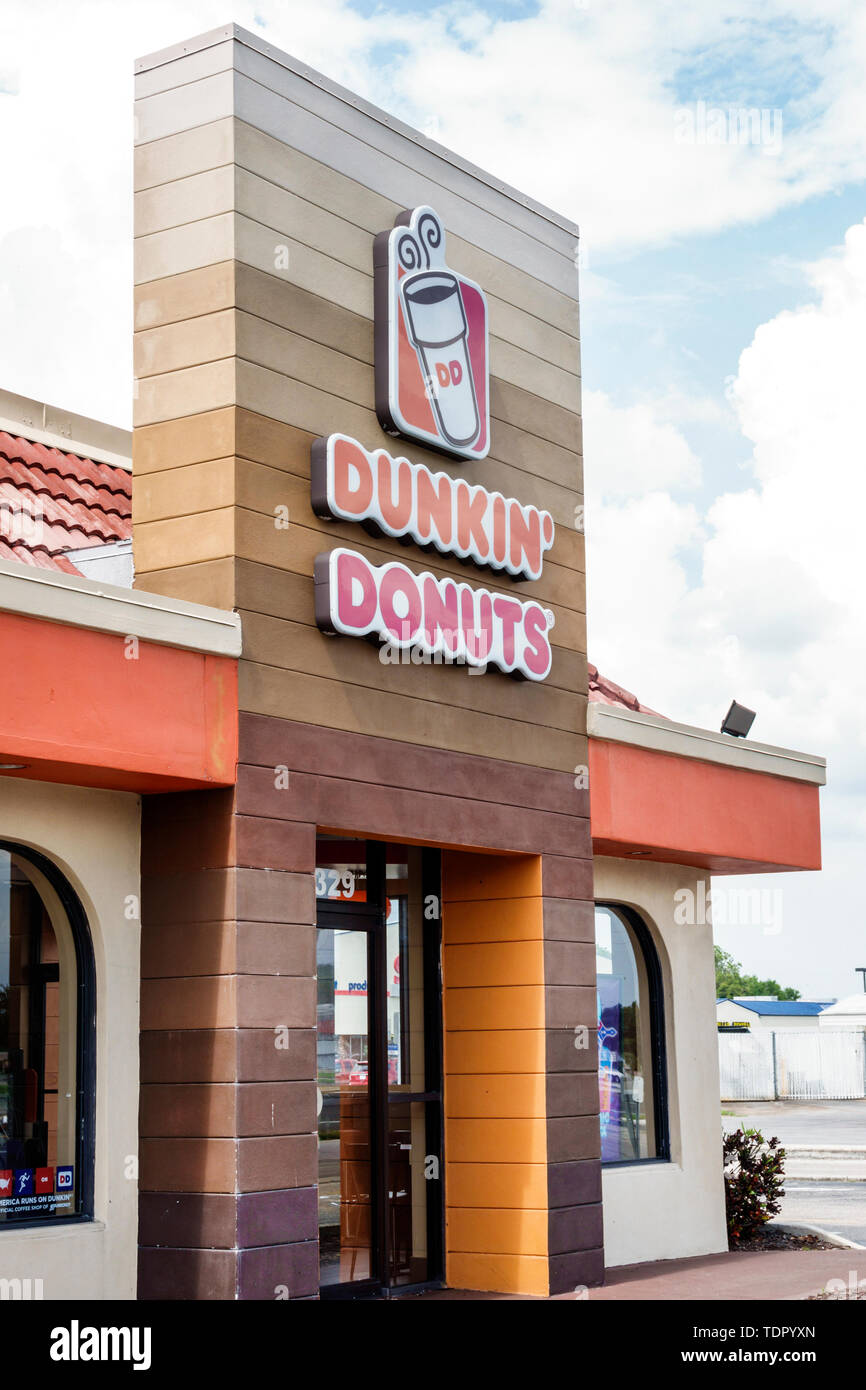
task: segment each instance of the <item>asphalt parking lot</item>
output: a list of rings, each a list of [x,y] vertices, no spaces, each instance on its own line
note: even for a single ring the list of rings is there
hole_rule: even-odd
[[[860,1182],[847,1183],[843,1181],[824,1182],[817,1180],[794,1178],[785,1182],[785,1195],[777,1221],[813,1225],[866,1247],[866,1183]],[[866,1250],[852,1253],[863,1257],[859,1278],[866,1279]]]
[[[746,1120],[750,1126],[760,1129],[766,1138],[776,1136],[785,1144],[810,1145],[841,1145],[862,1146],[866,1151],[866,1100],[791,1102],[747,1102],[727,1101],[722,1104],[723,1122],[726,1129],[735,1129],[740,1121]]]

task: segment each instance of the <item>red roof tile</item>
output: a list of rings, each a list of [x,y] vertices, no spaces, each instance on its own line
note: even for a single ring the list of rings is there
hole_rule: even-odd
[[[602,675],[594,665],[588,664],[589,680],[589,702],[601,703],[648,714],[663,718],[658,712],[641,703],[636,696]]]
[[[80,572],[63,552],[128,539],[131,535],[131,473],[125,469],[72,454],[0,431],[0,557],[73,574]]]

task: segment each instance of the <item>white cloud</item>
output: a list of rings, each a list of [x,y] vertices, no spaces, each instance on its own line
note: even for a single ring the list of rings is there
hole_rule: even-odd
[[[568,0],[548,0],[532,18],[483,27],[474,46],[460,48],[435,11],[413,40],[394,86],[410,103],[418,91],[437,92],[444,141],[577,219],[591,248],[642,245],[758,219],[866,173],[866,103],[861,76],[866,44],[863,19],[843,0],[791,0],[781,3],[729,0],[721,6],[684,6],[671,0],[622,0],[577,8]],[[782,108],[783,132],[771,155],[762,144],[683,142],[683,115],[698,103],[727,112],[733,102],[777,108],[778,95],[768,99],[765,88],[784,81],[794,86],[807,81],[808,94]],[[751,83],[742,81],[741,68],[751,69]]]
[[[866,339],[866,222],[848,230],[843,249],[809,268],[817,300],[762,324],[743,353],[728,395],[741,429],[753,447],[750,487],[717,497],[691,532],[673,522],[684,510],[674,497],[694,479],[695,462],[666,402],[619,409],[589,392],[586,423],[588,491],[600,493],[599,533],[591,545],[590,572],[595,599],[591,616],[597,658],[628,684],[632,630],[656,629],[660,605],[662,626],[675,631],[677,647],[687,646],[695,676],[684,674],[680,650],[664,653],[662,682],[673,716],[710,719],[727,681],[735,679],[762,710],[761,738],[823,746],[850,739],[862,747],[860,704],[866,672],[863,519],[866,514],[866,473],[863,442],[863,344]],[[630,530],[614,566],[603,556],[626,512],[653,536],[650,554]],[[685,543],[701,546],[701,580],[686,584],[682,556]],[[599,588],[597,570],[606,564],[620,575],[618,594]],[[627,588],[637,608],[623,637],[620,618]],[[658,489],[673,492],[667,524],[660,524]],[[611,500],[624,492],[631,497],[626,507]],[[663,697],[656,688],[646,699],[656,703]],[[658,572],[648,584],[647,565]]]
[[[223,0],[141,0],[111,5],[102,0],[11,0],[0,11],[0,49],[5,71],[17,76],[17,95],[0,94],[0,148],[3,154],[4,197],[0,201],[0,304],[5,331],[0,337],[0,386],[121,425],[130,424],[132,399],[132,229],[133,67],[135,58],[226,24]],[[234,0],[233,17],[247,29],[262,31],[257,14],[274,23],[267,33],[349,85],[375,86],[369,48],[397,30],[397,19],[365,20],[341,0],[317,0],[316,6]]]
[[[345,0],[287,4],[271,0],[234,0],[236,20],[422,128],[436,122],[436,138],[578,221],[590,252],[634,248],[758,219],[866,174],[866,12],[842,0],[727,0],[720,6],[684,6],[677,0],[543,1],[536,13],[514,19],[453,2],[411,13],[379,7],[365,17]],[[6,0],[0,19],[0,51],[11,94],[0,93],[0,144],[4,159],[4,197],[0,206],[0,272],[6,303],[16,307],[15,333],[0,341],[0,380],[6,386],[120,422],[129,418],[131,389],[128,249],[131,233],[132,65],[136,57],[226,22],[222,0],[132,0],[120,6],[100,0]],[[785,83],[803,93],[787,104],[782,150],[772,158],[754,146],[678,144],[674,130],[681,101],[778,101],[771,87]],[[30,235],[53,241],[52,257],[34,281]],[[53,346],[45,359],[43,312],[52,293]]]
[[[586,486],[596,495],[607,497],[659,489],[686,488],[697,485],[700,478],[699,463],[680,431],[671,421],[661,417],[661,403],[657,401],[639,401],[628,407],[615,407],[605,392],[585,391],[583,399],[584,432],[593,467]]]
[[[759,711],[753,735],[760,740],[824,754],[829,760],[829,785],[822,797],[826,870],[818,877],[785,877],[785,936],[776,940],[726,930],[718,938],[759,972],[781,977],[780,954],[796,963],[784,981],[805,989],[844,992],[854,987],[849,974],[862,934],[862,914],[849,906],[860,901],[866,810],[866,645],[864,517],[866,513],[863,371],[866,336],[866,222],[849,229],[843,247],[808,269],[816,302],[780,314],[760,327],[743,353],[729,395],[742,430],[753,446],[751,486],[715,499],[702,518],[674,497],[654,491],[599,500],[597,515],[588,508],[589,552],[590,653],[602,670],[675,719],[716,728],[731,695]],[[615,480],[634,478],[632,410],[617,411],[606,401],[604,410],[587,412],[587,474],[605,467]],[[669,437],[671,423],[663,406],[655,430],[645,403],[642,429],[649,446],[646,487],[652,487],[653,439]],[[683,439],[667,446],[668,475],[676,489],[676,460],[686,457]],[[698,548],[700,579],[690,582],[683,554]],[[826,951],[816,955],[814,935],[832,927]],[[593,451],[591,423],[607,436]],[[627,456],[618,462],[609,456],[622,449]]]

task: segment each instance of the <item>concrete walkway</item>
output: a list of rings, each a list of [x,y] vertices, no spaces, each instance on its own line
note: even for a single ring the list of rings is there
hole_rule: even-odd
[[[633,1265],[608,1270],[604,1287],[557,1295],[549,1301],[660,1301],[769,1301],[802,1300],[822,1290],[830,1279],[842,1280],[845,1286],[866,1282],[866,1250],[835,1249],[827,1251],[726,1252],[714,1255]],[[517,1296],[448,1289],[413,1296],[427,1300],[544,1301]]]
[[[720,1301],[765,1300],[798,1300],[820,1291],[830,1279],[842,1279],[844,1284],[866,1282],[866,1250],[774,1251],[757,1252],[737,1251],[683,1260],[666,1261],[625,1267],[608,1271],[605,1287],[588,1291],[590,1300],[697,1300]]]
[[[800,1300],[822,1291],[830,1279],[841,1280],[846,1289],[861,1282],[866,1289],[866,1250],[780,1250],[752,1251],[738,1250],[719,1255],[699,1255],[693,1259],[663,1259],[647,1265],[625,1265],[619,1269],[609,1269],[603,1289],[579,1290],[544,1300],[513,1294],[488,1294],[466,1289],[441,1289],[422,1294],[405,1294],[407,1300],[535,1302],[574,1302],[576,1297],[589,1302],[643,1301],[674,1302],[694,1299],[717,1302]]]

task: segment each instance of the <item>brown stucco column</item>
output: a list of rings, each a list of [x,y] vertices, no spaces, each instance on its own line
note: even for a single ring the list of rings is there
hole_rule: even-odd
[[[317,1294],[315,1087],[313,879],[314,835],[311,826],[275,835],[273,826],[252,815],[237,816],[232,792],[145,798],[143,822],[140,1174],[140,1298],[272,1299]]]
[[[546,1025],[546,1090],[549,1226],[549,1273],[551,1294],[602,1283],[604,1274],[600,1157],[595,939],[591,860],[584,858],[543,856],[542,865]]]

